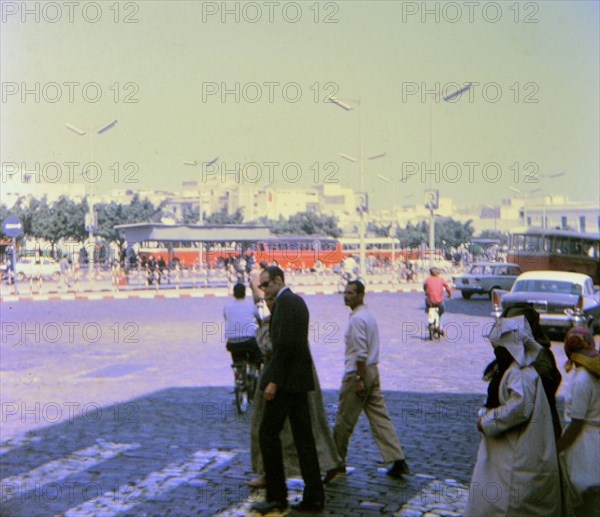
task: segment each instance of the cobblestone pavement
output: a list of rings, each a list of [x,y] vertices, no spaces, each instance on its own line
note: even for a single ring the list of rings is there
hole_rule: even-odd
[[[223,299],[186,299],[20,302],[2,303],[2,377],[1,514],[9,516],[176,515],[243,515],[262,493],[250,490],[245,483],[251,477],[249,445],[250,415],[237,416],[231,391],[232,377],[220,330]],[[483,367],[491,358],[491,347],[480,336],[489,321],[489,300],[452,300],[447,307],[447,338],[437,344],[424,340],[422,295],[414,293],[369,293],[366,301],[378,317],[382,339],[381,376],[386,400],[412,472],[403,482],[387,478],[366,420],[362,416],[349,447],[349,474],[334,481],[326,490],[326,515],[395,515],[408,516],[461,515],[479,439],[475,426],[476,413],[486,390],[480,378]],[[330,418],[334,416],[343,363],[343,327],[349,316],[340,296],[306,296],[311,313],[311,345]],[[299,498],[301,487],[299,480],[290,480],[290,500]],[[559,343],[552,347],[560,364],[565,363]]]
[[[97,408],[69,421],[33,431],[24,437],[4,442],[2,453],[2,516],[72,515],[243,515],[251,502],[263,494],[249,490],[245,483],[251,476],[248,436],[251,416],[237,416],[228,388],[171,388],[116,406]],[[460,515],[460,489],[468,482],[479,438],[474,428],[474,417],[481,397],[477,395],[457,395],[387,392],[385,396],[402,442],[412,473],[405,481],[392,480],[386,477],[366,421],[361,419],[350,445],[348,464],[354,470],[327,487],[326,515],[421,515],[436,507],[446,512],[437,515]],[[337,394],[330,389],[323,394],[329,410],[333,415]],[[291,496],[299,498],[300,485],[291,483]]]

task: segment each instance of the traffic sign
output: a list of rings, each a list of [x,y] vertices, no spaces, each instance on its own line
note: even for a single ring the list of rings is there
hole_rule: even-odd
[[[19,218],[15,216],[8,216],[3,220],[2,225],[3,232],[8,236],[12,237],[16,237],[20,236],[23,232],[23,224]]]
[[[425,208],[432,210],[439,208],[439,191],[436,189],[425,189]]]

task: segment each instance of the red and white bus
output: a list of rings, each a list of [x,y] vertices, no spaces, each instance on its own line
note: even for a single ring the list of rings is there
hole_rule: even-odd
[[[202,264],[207,264],[211,267],[220,266],[230,259],[236,259],[242,256],[253,256],[257,263],[265,259],[268,263],[275,263],[284,268],[299,269],[319,267],[331,267],[339,263],[343,257],[340,242],[336,239],[327,237],[313,236],[284,235],[253,241],[181,242],[171,241],[167,242],[153,241],[144,241],[136,245],[139,256],[147,260],[151,254],[156,260],[161,255],[166,262],[178,262],[181,267],[190,267],[198,265],[201,253]]]
[[[411,250],[406,248],[402,248],[399,239],[388,237],[367,237],[364,238],[365,256],[375,258],[383,264],[391,264],[393,261],[392,257],[395,257],[395,261],[400,261],[404,262],[419,258],[419,254],[417,250]],[[346,257],[351,255],[357,257],[360,253],[360,238],[340,238],[343,256]]]
[[[523,231],[514,231],[511,235],[508,256],[508,262],[519,264],[523,272],[535,270],[550,270],[583,273],[591,276],[595,284],[600,284],[600,235],[588,234],[571,231],[541,228],[530,228]]]

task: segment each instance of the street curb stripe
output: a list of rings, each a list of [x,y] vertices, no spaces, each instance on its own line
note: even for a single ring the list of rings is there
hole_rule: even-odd
[[[40,486],[56,482],[68,476],[78,473],[105,461],[113,458],[126,451],[139,448],[139,444],[121,444],[102,441],[88,448],[76,451],[62,458],[46,463],[23,474],[8,477],[1,480],[1,489],[3,502],[17,496],[22,496],[25,492],[33,490]],[[13,494],[11,488],[16,488]]]
[[[171,463],[159,471],[153,472],[139,480],[132,480],[119,486],[118,491],[107,491],[100,496],[70,509],[64,513],[64,517],[79,517],[83,515],[113,515],[129,511],[134,507],[158,498],[163,494],[176,488],[183,483],[188,483],[198,477],[200,474],[229,462],[235,456],[235,452],[210,449],[210,450],[197,450],[190,461],[182,461]],[[201,480],[194,485],[201,486],[209,483],[208,481]]]
[[[107,295],[100,292],[87,294],[86,295],[67,293],[60,295],[42,295],[28,296],[12,295],[0,296],[0,303],[9,303],[23,301],[78,301],[119,300],[160,299],[195,298],[229,297],[230,295],[226,292],[180,292],[176,290],[172,292],[157,293],[151,292],[139,292],[130,294],[125,292]],[[340,294],[336,288],[325,288],[325,290],[322,285],[318,286],[305,286],[297,287],[291,286],[297,294],[304,295],[323,295]],[[414,293],[421,292],[419,289],[408,287],[389,288],[385,283],[380,286],[372,286],[370,283],[368,287],[370,293],[405,293],[409,292]],[[317,291],[312,289],[316,287],[320,288]]]

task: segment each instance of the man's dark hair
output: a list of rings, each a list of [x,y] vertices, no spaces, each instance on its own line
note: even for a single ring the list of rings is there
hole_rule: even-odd
[[[365,287],[363,283],[359,280],[351,280],[353,281],[349,281],[347,285],[352,285],[356,286],[356,290],[357,294],[364,294],[365,292]]]
[[[262,269],[266,269],[268,267],[268,263],[265,259],[261,260],[259,264]]]
[[[246,294],[246,289],[245,285],[241,283],[237,283],[233,288],[233,292],[234,298],[238,299],[242,299],[245,298]]]
[[[282,280],[285,284],[285,279],[283,270],[277,266],[267,266],[264,271],[268,272],[269,278],[270,280],[274,280],[277,277],[281,277]]]

